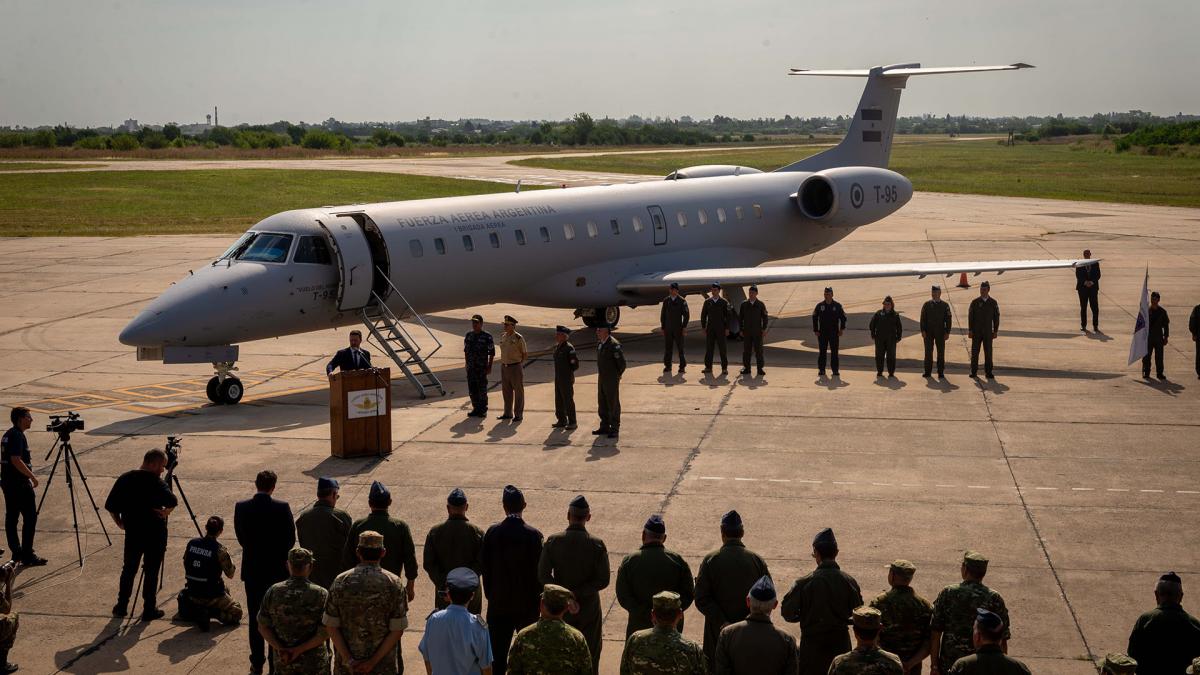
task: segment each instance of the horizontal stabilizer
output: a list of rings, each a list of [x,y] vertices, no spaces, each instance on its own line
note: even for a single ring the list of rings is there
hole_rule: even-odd
[[[917,64],[903,64],[879,68],[879,74],[884,77],[904,77],[918,75],[965,73],[1025,69],[1035,67],[1029,64],[1019,63],[1004,65],[944,67],[921,67]],[[793,75],[848,77],[869,77],[875,69],[853,69],[829,70],[792,68],[788,74]]]
[[[1002,261],[821,265],[796,265],[743,268],[717,268],[673,271],[642,274],[627,278],[618,283],[618,291],[634,293],[661,292],[672,282],[680,284],[681,290],[705,290],[714,282],[740,286],[759,284],[912,276],[921,277],[973,273],[1052,269],[1082,267],[1097,263],[1100,259],[1077,259],[1073,260],[1020,260]]]

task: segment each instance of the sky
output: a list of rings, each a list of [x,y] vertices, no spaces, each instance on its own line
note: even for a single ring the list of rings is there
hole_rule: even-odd
[[[1200,89],[1193,70],[1200,61],[1200,3],[1195,0],[1012,0],[1005,2],[923,0],[787,1],[504,0],[344,0],[336,3],[295,0],[0,0],[4,39],[0,41],[0,126],[66,123],[77,126],[117,124],[129,117],[151,124],[200,122],[217,105],[222,125],[296,120],[401,121],[423,118],[564,119],[582,110],[596,117],[656,116],[706,118],[719,114],[741,118],[850,114],[861,90],[862,80],[787,77],[789,67],[846,68],[913,62],[929,66],[1031,62],[1036,70],[911,78],[901,103],[900,115],[1077,115],[1139,109],[1159,114],[1200,113]]]

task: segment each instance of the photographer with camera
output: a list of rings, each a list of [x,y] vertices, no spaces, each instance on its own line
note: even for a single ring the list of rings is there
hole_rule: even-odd
[[[0,487],[3,491],[5,503],[5,528],[13,559],[27,566],[43,566],[48,562],[34,553],[33,542],[36,530],[37,510],[34,490],[39,484],[31,469],[31,457],[25,432],[31,428],[33,419],[30,411],[22,406],[11,409],[10,418],[13,425],[0,439]],[[49,426],[48,431],[61,422],[61,418],[53,418],[55,422]],[[23,520],[21,532],[18,537],[18,522]]]
[[[167,544],[167,518],[177,504],[177,499],[161,478],[168,465],[167,453],[158,448],[145,453],[141,468],[123,473],[115,482],[105,503],[105,507],[118,527],[125,532],[123,564],[120,577],[118,600],[112,611],[114,617],[125,617],[128,613],[128,603],[132,594],[139,563],[143,565],[144,576],[142,590],[144,602],[142,621],[148,621],[161,618],[165,612],[156,608],[156,595],[161,567]]]

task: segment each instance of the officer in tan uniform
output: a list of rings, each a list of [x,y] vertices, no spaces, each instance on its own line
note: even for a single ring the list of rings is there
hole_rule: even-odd
[[[504,413],[497,419],[518,421],[522,419],[524,403],[523,365],[529,354],[524,337],[515,330],[518,321],[510,315],[505,315],[503,321],[504,330],[499,340],[501,356],[502,391],[504,403]]]

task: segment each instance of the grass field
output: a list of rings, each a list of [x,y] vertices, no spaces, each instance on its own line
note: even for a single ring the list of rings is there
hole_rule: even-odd
[[[0,162],[0,173],[16,171],[43,170],[84,169],[89,169],[105,166],[102,164],[75,162]]]
[[[1059,144],[1025,144],[1009,147],[988,140],[894,144],[889,167],[911,179],[916,190],[1022,197],[1033,197],[1194,207],[1200,207],[1200,158],[1118,154],[1093,145]],[[523,166],[654,175],[665,175],[678,168],[700,164],[738,164],[770,171],[821,150],[804,148],[774,149],[679,154],[607,155],[572,158],[539,158],[514,162]]]
[[[288,209],[355,203],[414,199],[513,191],[513,187],[497,183],[394,174],[340,171],[255,169],[249,170],[98,172],[14,174],[0,174],[0,236],[115,236],[178,233],[240,232],[264,217]]]

